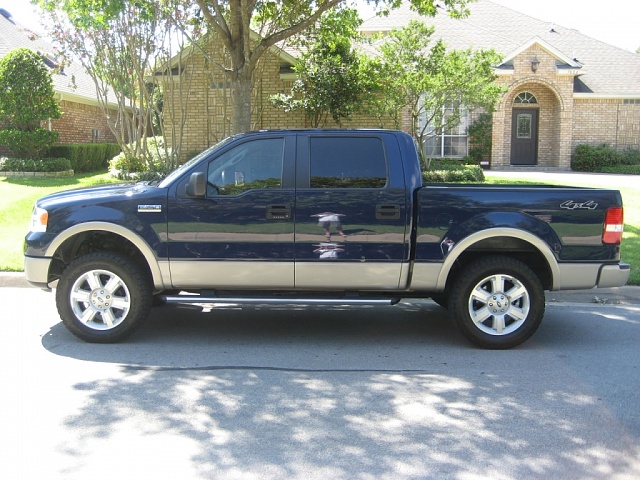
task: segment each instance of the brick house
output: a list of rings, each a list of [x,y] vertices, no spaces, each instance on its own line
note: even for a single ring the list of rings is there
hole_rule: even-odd
[[[506,92],[499,102],[493,115],[491,168],[535,167],[566,170],[570,168],[571,154],[578,144],[607,144],[617,149],[640,148],[640,56],[588,37],[575,30],[539,20],[487,0],[478,0],[470,5],[471,16],[461,20],[451,19],[443,9],[433,18],[420,16],[404,5],[386,17],[374,17],[364,22],[360,30],[367,36],[406,26],[411,19],[418,19],[435,26],[435,38],[442,38],[450,49],[494,49],[504,57],[502,63],[496,66],[497,81],[506,87]],[[221,70],[209,64],[203,55],[194,50],[192,55],[184,56],[179,71],[193,73],[182,152],[194,152],[207,147],[228,133],[230,109],[229,84]],[[274,47],[263,59],[255,78],[252,128],[298,128],[307,126],[302,112],[287,113],[271,106],[268,99],[271,94],[289,91],[294,77],[290,68],[295,61],[291,53]],[[462,157],[468,153],[467,127],[476,117],[468,115],[461,126],[431,140],[431,150],[444,157]],[[344,126],[357,128],[377,126],[374,118],[358,116]],[[219,46],[210,45],[210,56],[224,58]]]
[[[442,13],[422,20],[435,26],[435,37],[443,39],[451,49],[494,49],[503,55],[503,62],[495,68],[499,82],[508,88],[493,114],[492,168],[528,166],[569,169],[572,150],[579,144],[607,144],[619,150],[640,148],[640,56],[588,37],[575,30],[539,20],[487,0],[478,0],[470,5],[470,16],[462,20],[455,20]],[[375,17],[365,22],[362,27],[363,32],[371,34],[401,27],[420,16],[404,5],[385,18]],[[442,149],[446,155],[447,139],[445,135]],[[453,135],[464,135],[464,129],[458,129]]]
[[[116,143],[108,124],[108,119],[103,113],[99,105],[94,82],[80,66],[74,64],[66,66],[60,72],[58,67],[52,46],[38,35],[27,28],[14,22],[9,12],[0,8],[0,59],[16,48],[28,48],[40,54],[44,62],[51,71],[55,95],[61,107],[62,115],[59,119],[50,120],[46,127],[59,133],[58,144],[110,142]],[[112,119],[117,119],[117,105],[113,104],[114,109],[110,115]]]

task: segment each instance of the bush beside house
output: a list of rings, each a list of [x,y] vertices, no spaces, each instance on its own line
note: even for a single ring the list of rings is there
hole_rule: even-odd
[[[104,171],[108,168],[109,162],[112,158],[120,153],[121,149],[117,144],[111,143],[85,143],[81,144],[57,145],[50,148],[46,155],[52,159],[57,158],[65,158],[69,160],[72,168],[76,173],[84,173],[89,172]]]
[[[60,107],[55,99],[51,75],[39,54],[27,48],[19,48],[10,52],[0,60],[0,124],[0,145],[7,147],[15,156],[25,158],[38,158],[58,139],[58,133],[42,127],[42,123],[50,119],[60,118],[61,114]]]
[[[592,146],[583,144],[576,147],[574,154],[572,158],[571,167],[573,171],[586,172],[610,173],[627,174],[640,174],[640,150],[630,149],[623,151],[619,151],[607,145]]]

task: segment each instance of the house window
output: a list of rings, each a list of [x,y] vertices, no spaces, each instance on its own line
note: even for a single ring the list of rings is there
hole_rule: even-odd
[[[514,100],[514,104],[537,104],[538,102],[535,96],[529,92],[520,92],[522,93],[518,94]]]
[[[443,107],[442,124],[446,127],[437,129],[427,127],[423,142],[425,156],[432,158],[443,158],[447,157],[458,158],[465,157],[468,153],[468,137],[467,132],[469,124],[468,113],[465,107],[457,105],[452,102],[447,104]],[[428,118],[434,117],[432,114],[428,114]],[[459,115],[458,122],[454,119]]]

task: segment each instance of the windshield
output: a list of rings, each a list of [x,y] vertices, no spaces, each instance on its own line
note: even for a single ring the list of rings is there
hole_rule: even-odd
[[[208,156],[213,151],[225,145],[235,138],[235,136],[231,136],[226,138],[214,145],[206,149],[189,160],[174,170],[157,185],[161,188],[168,187],[176,178],[180,177],[183,172],[198,162],[203,158]]]

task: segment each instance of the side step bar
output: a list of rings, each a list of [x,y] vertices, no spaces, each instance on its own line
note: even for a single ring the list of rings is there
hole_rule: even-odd
[[[366,298],[311,298],[289,297],[216,297],[193,295],[176,295],[172,296],[161,296],[160,298],[167,303],[182,303],[199,304],[222,303],[249,304],[274,304],[319,305],[394,305],[400,302],[401,298],[380,298],[376,297]]]

